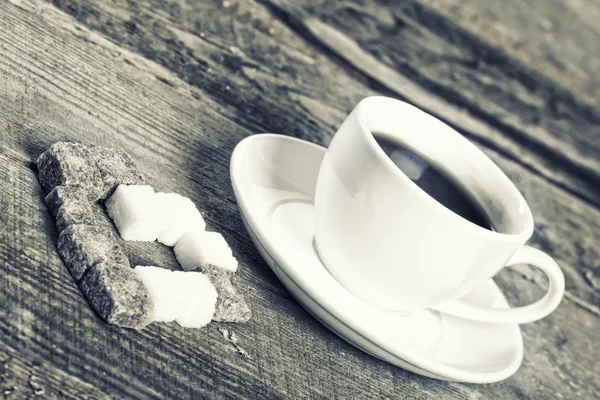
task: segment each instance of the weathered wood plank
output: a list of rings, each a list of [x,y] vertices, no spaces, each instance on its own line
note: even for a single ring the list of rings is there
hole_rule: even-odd
[[[34,354],[25,354],[18,352],[3,343],[0,347],[0,395],[4,399],[11,399],[15,400],[36,398],[53,399],[71,399],[75,400],[92,399],[110,399],[110,397],[89,384],[66,374],[61,370],[49,366],[45,363],[36,360]],[[25,310],[21,310],[20,316],[23,329],[27,329],[27,324],[31,315]]]
[[[403,1],[382,5],[371,2],[358,4],[325,0],[316,3],[281,0],[268,1],[270,7],[307,39],[333,52],[348,65],[372,79],[372,86],[378,90],[402,97],[446,121],[471,138],[502,153],[558,185],[577,194],[600,207],[600,171],[599,110],[579,101],[577,97],[543,77],[518,65],[504,54],[414,1]]]
[[[600,80],[597,75],[600,64],[600,42],[596,39],[600,33],[600,26],[597,21],[600,16],[600,4],[594,1],[548,0],[488,2],[456,0],[418,0],[422,3],[479,37],[501,49],[515,59],[534,70],[549,77],[554,81],[573,92],[580,98],[596,106],[600,106]]]
[[[597,294],[585,280],[586,273],[597,271],[600,212],[493,150],[485,149],[507,172],[530,200],[539,228],[534,243],[555,256],[568,274],[570,296],[551,317],[523,328],[527,348],[524,366],[515,376],[500,384],[480,386],[439,382],[417,376],[374,359],[342,342],[299,308],[264,264],[244,231],[229,184],[227,163],[234,144],[253,131],[276,130],[326,144],[345,114],[362,95],[373,93],[363,78],[350,74],[301,42],[284,46],[269,34],[268,13],[257,11],[252,18],[212,11],[217,6],[206,4],[206,20],[191,18],[200,30],[197,35],[174,23],[169,11],[142,2],[143,9],[128,9],[117,3],[89,3],[83,6],[103,26],[124,36],[109,35],[118,45],[73,20],[62,11],[39,1],[0,3],[0,156],[0,182],[8,182],[0,193],[0,206],[3,228],[0,232],[0,302],[11,306],[0,310],[0,336],[12,348],[36,353],[41,360],[116,397],[147,398],[251,397],[256,398],[392,398],[515,398],[589,397],[598,390],[598,366],[591,354],[598,354],[599,317],[593,312]],[[241,288],[256,314],[249,324],[232,327],[252,359],[241,358],[212,324],[206,330],[185,330],[173,324],[160,324],[139,332],[116,329],[101,322],[87,306],[54,249],[56,235],[30,162],[52,142],[65,139],[121,147],[132,155],[153,186],[187,195],[199,205],[211,229],[222,231],[239,259]],[[539,274],[527,268],[500,277],[511,303],[525,302],[541,294]],[[148,249],[145,261],[162,263],[168,255]],[[134,37],[125,35],[130,14],[137,17]],[[22,329],[19,309],[29,312],[29,329]],[[245,55],[231,59],[233,45]]]

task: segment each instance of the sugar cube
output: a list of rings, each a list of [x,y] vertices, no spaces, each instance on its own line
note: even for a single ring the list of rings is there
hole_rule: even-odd
[[[187,271],[199,268],[204,264],[212,264],[217,266],[234,272],[237,268],[238,264],[229,247],[222,235],[218,233],[195,230],[189,232],[182,236],[175,246],[174,250],[176,257],[182,268]]]
[[[105,203],[106,208],[109,215],[115,224],[123,240],[142,241],[152,241],[156,240],[162,230],[162,220],[157,209],[156,195],[151,186],[145,185],[119,185],[110,198]]]
[[[161,268],[149,266],[137,266],[134,271],[144,284],[148,290],[155,306],[154,320],[164,322],[175,321],[182,326],[186,327],[199,328],[209,323],[215,311],[215,305],[217,301],[217,293],[214,287],[206,276],[199,272],[172,271]]]
[[[117,186],[121,184],[128,185],[139,185],[144,184],[145,179],[136,166],[131,156],[122,150],[98,146],[89,148],[92,156],[95,160],[103,187],[100,196],[103,199],[109,197]]]
[[[139,278],[128,265],[119,265],[104,263],[100,263],[95,265],[86,272],[79,285],[89,303],[99,316],[103,318],[108,323],[124,327],[139,329],[152,322],[152,318],[154,306],[152,299],[147,289]]]
[[[174,271],[173,274],[181,289],[185,292],[186,302],[186,306],[178,316],[175,321],[183,327],[198,328],[204,326],[210,322],[214,313],[218,295],[214,287],[206,276],[199,272],[194,272]]]
[[[82,277],[92,266],[100,264],[117,268],[123,266],[129,268],[128,258],[118,243],[116,238],[110,229],[102,226],[82,225],[70,225],[59,234],[57,246],[58,251],[76,282],[80,281]]]
[[[142,281],[148,290],[153,300],[155,306],[154,311],[154,320],[160,322],[167,322],[174,321],[177,317],[183,305],[183,292],[176,288],[171,278],[172,272],[168,269],[151,266],[137,266],[133,269],[136,274]]]
[[[203,264],[199,270],[207,276],[215,288],[218,294],[216,309],[212,319],[218,322],[246,322],[252,317],[252,312],[242,296],[237,290],[233,284],[234,276],[234,272],[209,264]]]
[[[88,194],[85,188],[81,186],[56,186],[45,198],[45,202],[49,210],[54,217],[56,217],[59,209],[65,204],[75,202],[88,203],[94,200],[89,198],[88,199]]]
[[[206,225],[202,216],[194,204],[190,199],[175,193],[157,193],[156,195],[158,204],[161,211],[160,212],[164,219],[164,224],[163,229],[158,237],[158,241],[168,246],[173,247],[184,234],[192,230],[204,230]]]
[[[56,217],[56,222],[57,230],[60,232],[73,225],[96,225],[96,220],[92,206],[92,204],[88,202],[77,202],[73,201],[65,204],[59,208]]]
[[[50,193],[55,187],[60,185],[65,186],[77,185],[83,188],[92,197],[96,198],[101,189],[101,178],[99,172],[87,146],[77,143],[61,142],[57,142],[38,157],[37,162],[39,173],[39,181],[46,193]]]
[[[69,226],[78,224],[91,225],[96,224],[96,220],[92,202],[86,190],[80,186],[57,186],[46,196],[45,201],[49,210],[56,220],[56,224],[59,232],[65,229]]]

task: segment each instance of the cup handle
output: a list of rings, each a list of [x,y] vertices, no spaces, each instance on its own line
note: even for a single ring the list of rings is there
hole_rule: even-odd
[[[556,262],[544,252],[528,246],[522,246],[509,261],[506,266],[521,264],[529,264],[535,266],[545,272],[549,280],[549,287],[547,292],[541,299],[534,303],[526,306],[510,308],[496,308],[473,304],[460,299],[453,300],[433,307],[432,308],[445,313],[464,318],[483,322],[496,323],[512,323],[521,324],[536,321],[548,315],[558,306],[564,293],[565,281],[563,273]]]

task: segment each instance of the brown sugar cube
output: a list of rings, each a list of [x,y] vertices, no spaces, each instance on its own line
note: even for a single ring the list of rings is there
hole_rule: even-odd
[[[61,232],[70,226],[75,225],[96,225],[96,220],[92,206],[92,204],[85,202],[70,202],[59,208],[56,217],[56,222],[57,230]]]
[[[44,190],[49,193],[57,186],[79,186],[93,198],[98,198],[101,188],[101,177],[97,167],[91,155],[89,148],[82,144],[66,142],[57,142],[50,147],[47,151],[41,154],[37,160],[39,175],[39,181]]]
[[[209,264],[204,264],[200,266],[200,271],[206,275],[216,289],[218,294],[216,308],[215,312],[212,319],[218,322],[246,322],[252,317],[252,312],[242,296],[236,289],[233,284],[234,272]]]
[[[87,198],[88,194],[83,186],[56,186],[45,198],[45,202],[49,210],[54,217],[56,217],[60,208],[64,205],[70,203],[90,203],[94,200]]]
[[[85,274],[78,285],[91,306],[102,319],[111,324],[128,328],[141,329],[151,322],[154,314],[154,305],[148,291],[140,279],[126,263],[100,263],[91,267]]]
[[[145,179],[136,166],[130,155],[121,150],[97,146],[90,148],[92,155],[95,160],[100,176],[102,184],[102,189],[100,194],[100,198],[105,199],[109,197],[117,186],[121,184],[126,185],[140,185],[145,183]]]
[[[123,265],[129,268],[129,261],[113,233],[108,227],[103,226],[81,225],[71,225],[66,228],[59,234],[58,245],[58,251],[68,268],[74,279],[79,282],[83,276],[92,266],[100,264],[107,265]]]

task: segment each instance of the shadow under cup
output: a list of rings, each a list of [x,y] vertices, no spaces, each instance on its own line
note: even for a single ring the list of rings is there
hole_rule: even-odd
[[[369,97],[360,102],[338,130],[330,145],[320,170],[315,199],[316,247],[326,267],[338,281],[357,296],[380,309],[399,312],[428,307],[462,296],[499,271],[518,248],[526,242],[533,230],[533,218],[525,200],[509,178],[478,148],[446,124],[411,105],[386,97]]]

